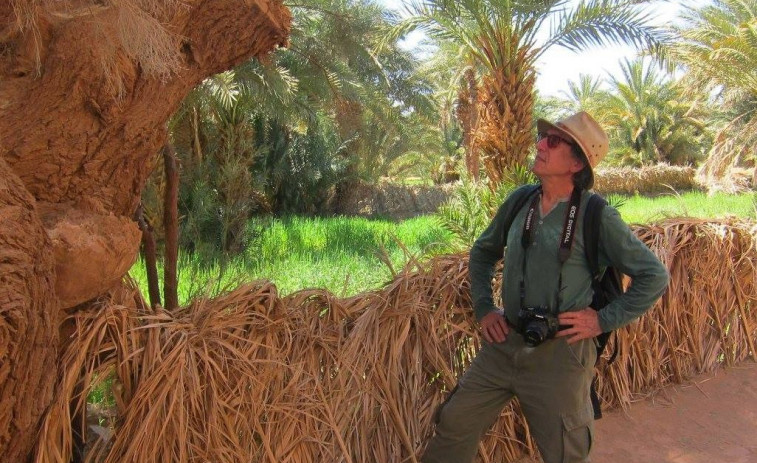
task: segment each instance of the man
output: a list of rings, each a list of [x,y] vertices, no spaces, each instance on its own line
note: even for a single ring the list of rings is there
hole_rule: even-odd
[[[604,131],[588,113],[580,112],[554,124],[538,119],[537,154],[532,170],[540,180],[542,190],[517,213],[505,238],[503,230],[504,219],[514,206],[512,198],[504,202],[490,225],[473,245],[470,255],[470,275],[474,309],[485,343],[459,382],[457,389],[439,411],[436,431],[422,459],[424,463],[467,463],[474,459],[479,441],[512,397],[517,397],[545,463],[568,463],[589,462],[593,420],[590,389],[596,357],[594,337],[629,323],[648,309],[663,292],[669,278],[666,269],[648,248],[636,238],[613,207],[605,207],[602,212],[599,239],[599,263],[602,268],[612,265],[631,277],[632,282],[627,291],[599,312],[589,307],[592,300],[592,276],[584,252],[583,233],[578,232],[594,180],[593,168],[608,154],[608,138]],[[502,257],[506,247],[502,291],[503,309],[497,308],[493,301],[491,284],[495,265]],[[535,309],[552,318],[554,330],[544,340],[534,339],[531,331]],[[577,218],[568,213],[577,209]]]

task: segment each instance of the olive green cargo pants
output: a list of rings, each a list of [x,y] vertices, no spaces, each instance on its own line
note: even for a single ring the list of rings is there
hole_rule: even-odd
[[[485,344],[459,382],[457,389],[439,411],[436,432],[421,459],[422,463],[471,463],[476,454],[479,441],[497,418],[505,404],[514,396],[518,398],[522,409],[545,463],[588,463],[593,429],[593,411],[590,398],[590,388],[597,351],[591,338],[569,345],[564,338],[548,340],[534,348],[526,347],[520,335],[511,330],[506,341],[500,344]]]

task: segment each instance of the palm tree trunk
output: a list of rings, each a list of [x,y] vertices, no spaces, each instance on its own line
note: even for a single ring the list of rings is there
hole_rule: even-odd
[[[59,302],[55,295],[55,265],[51,242],[43,227],[34,199],[18,176],[14,174],[5,161],[0,157],[0,411],[0,462],[24,462],[35,441],[40,417],[52,399],[57,373],[56,363],[58,350]]]
[[[148,293],[150,306],[153,310],[158,306],[162,305],[159,287],[159,282],[157,266],[157,256],[156,245],[151,225],[144,217],[143,206],[140,202],[135,218],[142,233],[142,239],[141,246],[146,270],[148,285]]]
[[[533,145],[533,116],[535,72],[526,59],[530,52],[522,48],[509,63],[483,79],[483,83],[479,98],[480,123],[476,136],[476,144],[483,150],[485,168],[492,189],[506,179],[516,166],[525,164],[529,151]]]
[[[463,135],[463,142],[465,153],[465,162],[468,175],[476,181],[479,181],[479,173],[480,167],[478,149],[474,144],[476,131],[478,126],[478,85],[476,81],[475,68],[469,67],[465,70],[461,85],[461,89],[458,98],[457,113],[457,117],[461,124]]]
[[[200,166],[203,160],[203,150],[201,141],[200,136],[200,124],[198,108],[194,105],[192,108],[192,113],[191,126],[193,138],[192,141],[192,146],[193,152],[195,156],[194,161],[195,165]]]
[[[162,151],[164,159],[166,186],[164,197],[165,259],[164,264],[164,289],[165,309],[170,312],[178,308],[178,285],[177,274],[178,252],[178,187],[179,182],[175,151],[170,143],[166,143]]]

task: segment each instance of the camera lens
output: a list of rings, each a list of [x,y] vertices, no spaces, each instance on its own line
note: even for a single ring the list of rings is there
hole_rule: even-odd
[[[533,347],[540,345],[546,338],[548,333],[548,327],[546,322],[537,320],[528,323],[524,331],[523,336],[526,346]]]

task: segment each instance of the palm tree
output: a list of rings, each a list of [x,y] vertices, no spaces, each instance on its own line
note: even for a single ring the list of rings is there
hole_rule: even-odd
[[[604,127],[604,121],[602,117],[602,112],[610,93],[602,87],[604,80],[599,77],[593,77],[587,74],[579,74],[578,81],[571,80],[567,82],[568,88],[560,92],[559,96],[543,96],[538,94],[535,100],[534,113],[534,118],[541,118],[549,120],[558,120],[578,111],[586,111],[592,114]]]
[[[685,18],[688,22],[677,30],[678,37],[667,51],[670,58],[673,62],[684,66],[691,93],[697,95],[712,95],[715,102],[720,109],[713,121],[717,129],[714,144],[700,170],[704,179],[716,183],[734,167],[746,161],[754,162],[754,154],[757,144],[757,46],[757,0],[716,0],[712,4],[697,10],[689,10]],[[757,183],[757,167],[753,174],[753,183]]]
[[[242,250],[246,222],[252,214],[267,211],[313,213],[322,211],[335,186],[358,179],[373,180],[389,171],[397,159],[412,149],[417,139],[418,124],[429,124],[435,111],[430,98],[431,86],[416,71],[419,62],[410,53],[399,49],[396,42],[382,41],[393,17],[376,4],[360,0],[305,0],[291,6],[293,18],[289,47],[272,53],[266,60],[246,62],[230,71],[209,78],[193,90],[172,119],[170,130],[183,166],[180,195],[183,245],[196,249],[200,246],[214,253],[218,244],[224,252]],[[147,200],[146,215],[159,215],[160,202]]]
[[[437,164],[434,171],[459,170],[459,163],[463,160],[468,177],[477,179],[479,174],[478,150],[473,145],[473,137],[477,123],[477,96],[479,71],[470,59],[467,66],[460,66],[466,59],[465,49],[451,42],[440,42],[433,55],[423,61],[419,72],[434,84],[434,95],[438,116],[438,126],[436,131],[440,137],[435,144],[437,153],[441,153],[443,159],[436,159]]]
[[[566,110],[571,113],[583,110],[588,112],[596,116],[601,113],[600,109],[604,106],[609,95],[607,91],[602,88],[603,80],[598,77],[593,77],[586,74],[580,74],[578,81],[568,81],[568,90],[562,92],[562,96],[566,99]]]
[[[681,88],[667,76],[659,72],[659,68],[648,60],[638,59],[634,61],[626,60],[621,66],[622,78],[610,77],[610,83],[612,88],[609,98],[605,98],[595,110],[609,129],[613,148],[611,155],[623,164],[642,165],[662,162],[677,165],[693,165],[702,158],[704,142],[704,125],[701,121],[702,114],[697,103],[683,98]]]
[[[580,50],[592,45],[605,45],[611,43],[629,43],[639,46],[653,47],[666,38],[662,30],[648,25],[646,16],[631,2],[623,0],[595,0],[581,1],[575,9],[569,10],[567,0],[548,1],[478,0],[428,0],[413,5],[414,16],[405,21],[399,29],[398,34],[422,26],[433,39],[450,40],[460,44],[483,72],[478,97],[479,126],[476,135],[476,144],[484,152],[484,163],[490,182],[498,184],[509,169],[518,164],[523,164],[533,143],[532,138],[534,100],[535,64],[543,52],[553,46],[561,46],[571,50]],[[547,31],[547,39],[540,39],[539,32]]]

